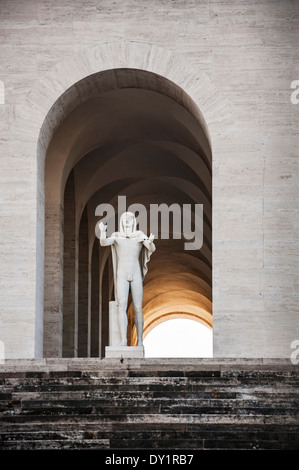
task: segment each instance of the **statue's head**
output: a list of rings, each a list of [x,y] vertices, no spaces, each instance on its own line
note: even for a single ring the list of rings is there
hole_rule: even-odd
[[[136,229],[136,220],[135,215],[131,212],[126,212],[122,214],[120,218],[120,231],[121,231],[125,232],[130,231],[134,232]]]

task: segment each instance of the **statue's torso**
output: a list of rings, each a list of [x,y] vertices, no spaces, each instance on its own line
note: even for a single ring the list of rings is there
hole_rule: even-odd
[[[117,258],[117,263],[118,275],[125,275],[128,280],[132,280],[135,274],[141,274],[141,269],[139,259],[143,244],[136,239],[138,238],[120,238],[116,237],[114,245],[116,250]]]

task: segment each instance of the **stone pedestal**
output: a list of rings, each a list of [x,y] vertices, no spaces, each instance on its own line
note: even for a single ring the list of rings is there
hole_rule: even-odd
[[[121,338],[119,324],[118,311],[117,306],[115,301],[109,301],[109,333],[110,331],[109,340],[109,345],[105,349],[105,358],[134,358],[138,359],[140,358],[144,358],[144,346],[120,346]]]
[[[108,358],[144,358],[144,347],[142,346],[107,346],[105,349],[105,357]]]

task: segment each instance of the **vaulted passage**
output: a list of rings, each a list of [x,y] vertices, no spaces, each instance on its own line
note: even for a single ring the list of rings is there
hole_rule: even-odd
[[[203,204],[203,245],[200,249],[185,250],[183,234],[174,233],[171,222],[169,239],[163,239],[160,226],[155,241],[157,250],[152,256],[144,283],[143,307],[144,319],[144,337],[158,324],[171,318],[190,318],[212,328],[212,185],[211,150],[205,124],[199,111],[184,91],[161,76],[135,69],[116,69],[89,76],[72,87],[59,98],[64,110],[63,116],[55,114],[55,104],[48,117],[55,131],[47,152],[45,166],[45,229],[44,356],[86,357],[91,356],[102,356],[109,339],[108,305],[113,298],[113,278],[110,248],[101,247],[95,233],[95,227],[100,218],[95,215],[96,206],[105,203],[113,205],[118,219],[118,196],[126,196],[127,209],[132,204],[144,204],[149,214],[150,204],[191,205],[193,225],[195,204]],[[129,299],[128,344],[136,345],[136,333],[134,325],[133,308]]]

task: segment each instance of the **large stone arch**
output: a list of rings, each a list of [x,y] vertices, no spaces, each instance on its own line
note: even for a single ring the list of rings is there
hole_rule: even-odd
[[[129,42],[120,43],[114,42],[99,45],[80,51],[67,60],[56,64],[47,76],[37,80],[32,91],[26,98],[26,102],[20,111],[18,117],[19,127],[24,133],[29,135],[31,141],[37,143],[37,234],[36,257],[37,261],[36,282],[36,327],[35,336],[37,357],[42,354],[43,320],[43,277],[44,255],[44,184],[45,156],[48,150],[52,137],[69,112],[90,97],[90,90],[94,88],[94,74],[98,74],[102,71],[118,69],[135,69],[140,71],[149,72],[156,75],[156,83],[147,86],[156,86],[157,93],[162,84],[163,90],[159,91],[179,102],[197,119],[208,138],[208,145],[219,146],[219,140],[231,125],[230,110],[222,96],[206,75],[199,70],[193,68],[181,58],[176,57],[172,51],[148,44]],[[61,355],[61,344],[56,343],[46,354],[55,355]],[[108,84],[101,82],[101,91],[111,89],[112,75]],[[175,96],[171,96],[174,88],[166,86],[167,80],[175,84]],[[57,317],[53,323],[54,329],[58,327]],[[82,87],[76,85],[84,79],[84,83]],[[114,78],[116,87],[118,78],[116,73]],[[61,219],[54,222],[60,225]],[[57,333],[57,337],[62,337],[61,333]],[[162,83],[158,77],[163,77]],[[64,99],[59,98],[63,95]]]

